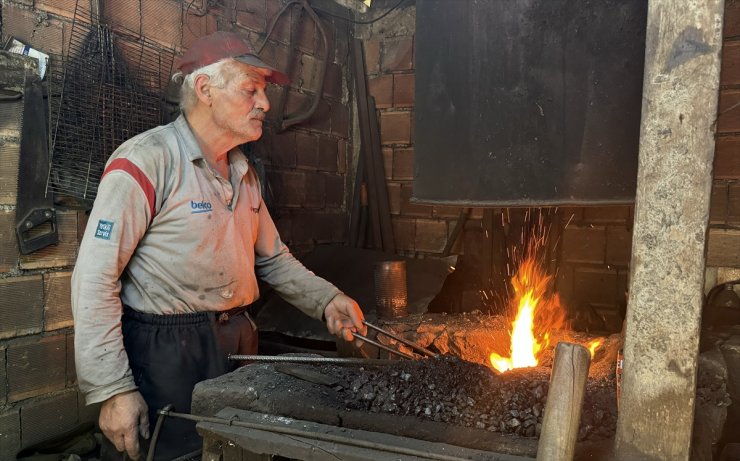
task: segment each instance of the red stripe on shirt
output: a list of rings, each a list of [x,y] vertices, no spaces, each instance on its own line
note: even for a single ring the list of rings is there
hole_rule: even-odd
[[[150,223],[155,214],[155,190],[149,178],[143,173],[141,169],[129,160],[124,158],[120,158],[112,161],[107,167],[102,175],[101,180],[109,173],[112,171],[119,170],[126,172],[139,184],[147,199],[150,211]]]

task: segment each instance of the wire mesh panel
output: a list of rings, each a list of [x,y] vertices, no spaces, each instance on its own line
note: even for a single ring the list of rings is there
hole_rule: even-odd
[[[105,163],[114,150],[124,141],[162,123],[162,97],[171,73],[174,51],[152,42],[138,34],[120,27],[112,28],[99,22],[98,17],[85,6],[86,0],[77,0],[68,53],[61,68],[51,71],[49,86],[58,97],[50,98],[50,124],[51,162],[48,190],[88,201],[94,199]]]

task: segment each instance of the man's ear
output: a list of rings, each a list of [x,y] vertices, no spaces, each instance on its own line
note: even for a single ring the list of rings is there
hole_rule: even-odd
[[[204,105],[211,106],[211,92],[210,79],[207,75],[201,74],[196,77],[194,83],[194,89],[197,97]]]

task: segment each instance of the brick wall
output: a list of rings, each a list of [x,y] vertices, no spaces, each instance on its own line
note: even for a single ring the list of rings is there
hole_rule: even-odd
[[[440,253],[455,225],[460,209],[455,207],[428,206],[411,202],[413,173],[414,63],[414,6],[408,6],[373,24],[359,27],[358,34],[363,40],[370,94],[375,97],[380,121],[385,170],[397,248],[401,253],[419,256]],[[633,206],[615,206],[611,207],[572,207],[546,211],[553,223],[551,245],[558,245],[551,249],[556,258],[557,287],[566,306],[577,320],[576,326],[612,330],[619,329],[626,303],[631,245]],[[740,0],[727,0],[726,8],[721,97],[707,265],[716,280],[736,273],[725,268],[740,267],[740,155],[740,22]],[[465,234],[458,240],[454,251],[464,255],[460,262],[462,298],[446,299],[453,309],[471,310],[487,304],[486,296],[481,296],[480,288],[497,287],[496,274],[506,272],[495,266],[505,259],[495,255],[502,247],[491,242],[503,229],[495,224],[502,214],[500,209],[489,210],[489,220],[483,209],[473,209],[465,227]],[[509,210],[507,215],[524,213],[516,210]]]
[[[719,114],[717,124],[717,139],[715,152],[714,177],[710,215],[710,224],[707,263],[708,268],[713,268],[714,272],[708,271],[708,278],[716,278],[718,282],[740,278],[738,271],[729,268],[740,268],[740,0],[729,0],[725,2],[724,35],[720,84]]]
[[[19,449],[61,433],[84,421],[96,420],[96,408],[86,408],[76,386],[73,349],[74,332],[70,306],[70,277],[85,222],[85,212],[63,211],[58,214],[60,244],[26,256],[19,255],[14,232],[19,135],[3,131],[0,135],[0,460],[11,460]],[[262,139],[248,148],[256,155],[257,168],[264,169],[270,209],[283,238],[299,254],[320,243],[341,243],[345,241],[348,152],[352,152],[349,77],[347,72],[349,33],[348,23],[321,16],[328,42],[326,75],[319,106],[311,120],[279,133],[271,124]],[[285,0],[230,0],[219,2],[180,0],[118,0],[101,2],[103,20],[115,29],[132,30],[161,45],[182,52],[198,37],[217,30],[241,31],[254,45],[262,42],[271,18],[283,7]],[[307,108],[316,96],[319,64],[324,57],[319,29],[305,16],[296,31],[294,55],[290,53],[291,21],[297,21],[297,9],[281,17],[262,56],[285,69],[292,58],[292,71],[285,112],[289,116]],[[66,53],[76,0],[2,0],[2,36],[12,36],[52,56],[52,65],[59,65],[61,54]],[[271,120],[276,120],[281,88],[271,85],[268,91],[272,105]],[[213,5],[202,15],[204,3]]]

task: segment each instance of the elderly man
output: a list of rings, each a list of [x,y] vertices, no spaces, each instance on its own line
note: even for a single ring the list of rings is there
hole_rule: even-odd
[[[330,332],[352,342],[354,331],[366,332],[360,307],[330,283],[312,274],[294,258],[280,238],[261,196],[258,178],[237,146],[260,138],[269,103],[265,93],[266,82],[287,83],[287,77],[258,58],[251,46],[234,33],[218,32],[196,41],[178,63],[178,76],[183,78],[181,97],[182,115],[173,123],[147,131],[121,144],[108,161],[83,239],[72,280],[77,377],[88,404],[102,402],[99,422],[102,430],[118,452],[125,452],[134,460],[140,456],[139,434],[146,440],[158,410],[171,402],[177,411],[189,412],[193,387],[198,382],[233,370],[226,356],[231,353],[256,354],[257,331],[246,310],[259,297],[257,276],[273,287],[282,297],[316,319],[324,318]],[[200,442],[192,422],[170,418],[164,423],[156,448],[156,459],[172,459],[199,449]]]

